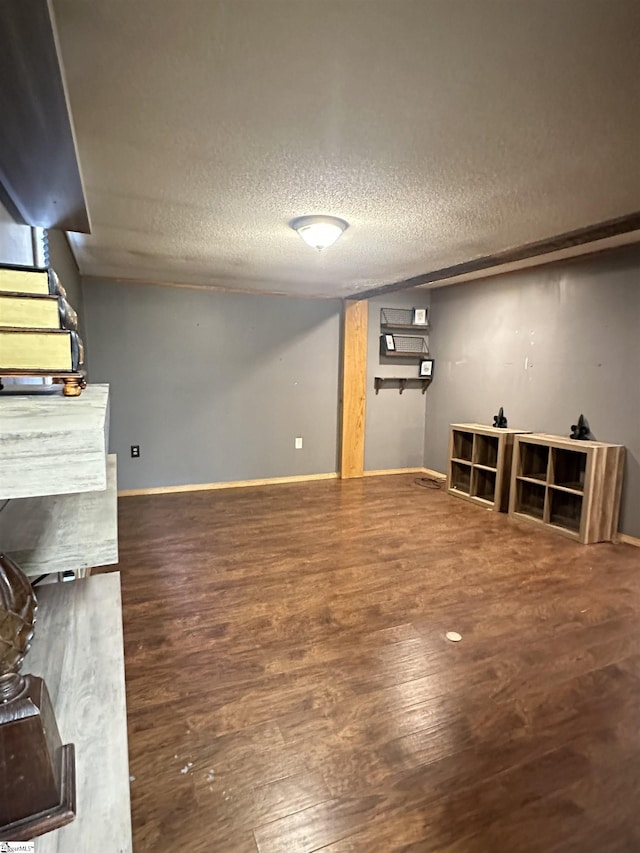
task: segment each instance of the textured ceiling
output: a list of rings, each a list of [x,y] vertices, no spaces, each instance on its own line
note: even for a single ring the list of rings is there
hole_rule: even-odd
[[[71,237],[82,273],[89,275],[315,295],[347,295],[640,210],[640,2],[634,0],[247,0],[53,0],[93,233]],[[292,217],[325,212],[346,219],[351,227],[333,248],[320,255],[309,248],[286,224]]]

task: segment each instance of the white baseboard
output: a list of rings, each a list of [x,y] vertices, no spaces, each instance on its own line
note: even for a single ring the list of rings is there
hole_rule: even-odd
[[[435,478],[435,479],[446,480],[447,476],[446,474],[426,468],[423,469],[425,475]]]
[[[386,469],[368,470],[363,472],[363,477],[368,477],[392,475],[418,473],[424,473],[425,468],[419,467],[409,467],[407,468]]]
[[[338,479],[339,475],[335,472],[307,475],[299,475],[248,480],[167,486],[118,490],[118,497],[123,497],[188,492],[250,487],[255,486],[271,485]],[[403,474],[418,474],[444,480],[447,475],[422,467],[411,467],[394,469],[370,470],[363,473],[363,477],[368,477]]]
[[[321,474],[305,475],[299,475],[283,477],[236,481],[219,482],[200,484],[157,487],[123,490],[118,491],[119,497],[202,491],[213,490],[293,483],[321,480],[337,479],[338,474],[334,472]]]
[[[636,547],[640,547],[640,539],[623,533],[619,533],[616,541],[618,545],[619,544],[627,544]]]

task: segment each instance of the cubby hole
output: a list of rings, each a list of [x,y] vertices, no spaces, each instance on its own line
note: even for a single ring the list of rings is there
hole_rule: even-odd
[[[471,477],[471,467],[472,466],[453,461],[451,467],[451,482],[450,487],[453,489],[468,495],[470,493]]]
[[[545,497],[546,487],[541,484],[532,483],[525,481],[517,480],[517,491],[515,511],[538,519],[543,520],[544,516]]]
[[[495,436],[486,436],[479,433],[475,435],[474,456],[474,463],[493,468],[497,468],[498,452],[498,447],[499,439]]]
[[[473,433],[456,430],[453,431],[453,457],[471,462],[473,450]]]
[[[576,451],[558,448],[552,448],[552,482],[557,485],[576,490],[582,492],[584,489],[587,455],[585,451]]]
[[[546,446],[520,442],[521,476],[540,480],[546,483],[549,455],[549,448]]]
[[[495,502],[496,478],[496,473],[482,469],[476,467],[473,474],[473,489],[472,494],[477,497],[491,502]]]
[[[580,524],[582,508],[582,496],[551,489],[550,492],[550,515],[549,520],[551,524],[577,532],[580,528]]]

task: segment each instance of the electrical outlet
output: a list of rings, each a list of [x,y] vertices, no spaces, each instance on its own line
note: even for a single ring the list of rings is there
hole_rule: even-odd
[[[140,456],[140,446],[138,445],[132,445],[131,448],[131,457],[134,458],[139,458]]]
[[[295,440],[295,449],[302,449],[303,445],[303,438],[301,437],[296,437]]]

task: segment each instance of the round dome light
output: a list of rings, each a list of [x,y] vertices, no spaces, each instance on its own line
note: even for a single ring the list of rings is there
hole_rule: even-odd
[[[291,221],[290,225],[308,245],[320,251],[334,244],[348,226],[347,222],[336,217],[320,215],[298,217]]]

